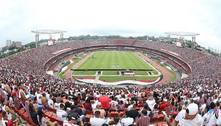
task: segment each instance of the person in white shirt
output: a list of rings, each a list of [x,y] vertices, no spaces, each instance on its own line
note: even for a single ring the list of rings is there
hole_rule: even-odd
[[[129,111],[134,107],[134,103],[132,101],[131,103],[128,107],[127,110]]]
[[[51,99],[50,98],[50,94],[46,92],[45,92],[47,100]]]
[[[60,109],[57,109],[56,114],[60,120],[64,121],[65,119],[66,121],[67,113],[64,109],[64,105],[62,104],[60,104]]]
[[[92,103],[92,110],[95,110],[97,106],[97,105],[101,105],[101,104],[98,100],[94,100]]]
[[[53,100],[49,98],[48,101],[48,105],[50,108],[54,108],[54,101]]]
[[[90,124],[93,126],[102,126],[104,124],[108,124],[107,120],[103,118],[100,117],[100,111],[95,111],[94,116],[95,117],[90,118]]]
[[[128,114],[127,112],[125,117],[121,119],[117,125],[118,126],[126,126],[133,125],[134,121],[134,119],[128,115]]]
[[[37,99],[38,104],[42,104],[41,98],[42,96],[39,92],[38,90],[35,94],[35,95]]]
[[[215,112],[216,120],[216,125],[221,126],[221,109],[218,109],[216,113]]]
[[[56,109],[60,109],[60,104],[62,103],[58,102],[55,102],[54,105],[55,110]]]
[[[134,119],[130,117],[124,117],[126,118],[122,118],[117,125],[118,126],[128,126],[133,124],[134,123]]]
[[[211,102],[209,107],[210,109],[203,117],[204,121],[204,125],[207,126],[216,126],[216,125],[220,126],[221,125],[220,120],[221,122],[220,118],[221,120],[220,115],[221,117],[220,112],[221,112],[220,109],[216,108],[216,106],[214,102]]]
[[[152,97],[154,96],[150,96],[146,101],[146,102],[151,110],[152,112],[154,109],[155,104],[156,106],[156,102],[154,98]]]
[[[175,124],[170,124],[168,118],[166,120],[169,126],[203,126],[203,120],[202,116],[198,114],[198,109],[199,111],[198,105],[194,103],[190,103],[187,107],[187,109],[185,110],[181,110],[178,114],[175,119]]]

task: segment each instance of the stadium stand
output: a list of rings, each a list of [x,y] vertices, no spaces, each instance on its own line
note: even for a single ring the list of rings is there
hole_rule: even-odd
[[[208,126],[217,125],[221,125],[221,94],[220,90],[221,86],[221,59],[203,52],[188,48],[179,48],[174,45],[161,42],[147,42],[130,39],[105,39],[107,40],[77,41],[62,43],[51,46],[44,46],[39,48],[27,50],[0,60],[0,99],[1,109],[0,116],[2,124],[11,125],[22,122],[17,120],[25,120],[24,124],[48,126],[61,125],[67,126],[72,125],[99,126],[100,125],[123,126],[131,126],[136,125],[140,126],[151,125],[166,125],[176,121],[181,125],[188,125],[192,124],[198,126],[204,125]],[[151,87],[145,88],[137,86],[115,87],[100,87],[93,85],[78,85],[73,82],[67,80],[63,80],[46,74],[46,69],[53,64],[56,59],[73,54],[70,52],[79,49],[83,49],[91,47],[110,46],[110,45],[119,46],[133,46],[138,48],[136,49],[144,48],[164,58],[168,57],[168,62],[180,68],[183,72],[188,73],[189,77],[170,84],[156,84]],[[64,49],[69,48],[73,49],[57,55],[52,53]],[[177,56],[161,51],[161,49],[167,50],[179,54]],[[186,119],[185,112],[190,119]],[[188,109],[188,111],[182,111]],[[169,115],[168,119],[166,115]]]

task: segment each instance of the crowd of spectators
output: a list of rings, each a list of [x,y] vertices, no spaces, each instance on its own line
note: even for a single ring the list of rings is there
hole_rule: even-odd
[[[193,126],[221,126],[221,67],[220,58],[192,49],[180,48],[170,44],[154,42],[142,42],[131,40],[127,42],[126,40],[117,41],[111,40],[106,40],[105,42],[95,41],[81,41],[64,43],[51,46],[46,46],[35,49],[25,51],[9,57],[0,60],[0,101],[1,125],[18,125],[22,124],[39,125],[45,126],[49,125],[53,126],[58,125],[70,126],[74,125],[95,126],[145,126],[157,124],[159,122],[164,122],[168,125]],[[162,48],[175,52],[188,63],[190,64],[192,71],[188,78],[183,79],[170,84],[156,84],[151,87],[128,86],[122,87],[104,87],[93,85],[79,85],[67,80],[60,79],[46,74],[43,64],[50,58],[56,56],[52,53],[60,49],[70,48],[74,49],[105,44],[110,45],[119,43],[137,46],[143,46],[160,50]],[[20,120],[25,120],[25,123]]]

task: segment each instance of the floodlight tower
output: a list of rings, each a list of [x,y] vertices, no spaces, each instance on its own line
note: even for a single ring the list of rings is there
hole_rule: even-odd
[[[172,35],[180,37],[178,38],[188,37],[192,37],[192,40],[190,41],[195,42],[196,42],[196,36],[201,35],[199,33],[185,32],[164,32],[168,35],[171,36]]]
[[[31,32],[35,34],[35,35],[36,49],[37,47],[37,43],[39,42],[39,38],[40,34],[48,34],[50,39],[51,37],[52,39],[52,34],[60,34],[60,39],[62,40],[64,35],[64,31],[65,32],[67,31],[57,30],[51,30],[47,29],[44,29],[40,30],[32,30]]]

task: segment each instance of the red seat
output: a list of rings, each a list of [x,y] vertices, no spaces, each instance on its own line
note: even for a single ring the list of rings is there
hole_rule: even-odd
[[[119,113],[114,111],[110,113],[110,117],[115,117],[119,115]]]
[[[52,108],[48,108],[48,110],[53,112],[56,113],[56,109]]]
[[[26,112],[21,115],[24,119],[28,119],[29,117],[28,113]]]
[[[63,123],[64,122],[60,120],[54,112],[50,111],[45,111],[44,110],[43,115],[49,118],[50,120],[50,121],[54,122],[55,121],[59,123],[61,126]]]
[[[2,118],[2,113],[0,113],[0,121]]]
[[[157,126],[167,126],[169,125],[165,122],[161,122],[157,123]]]
[[[32,118],[30,118],[26,119],[27,122],[33,126],[37,126],[36,125],[33,121]]]

